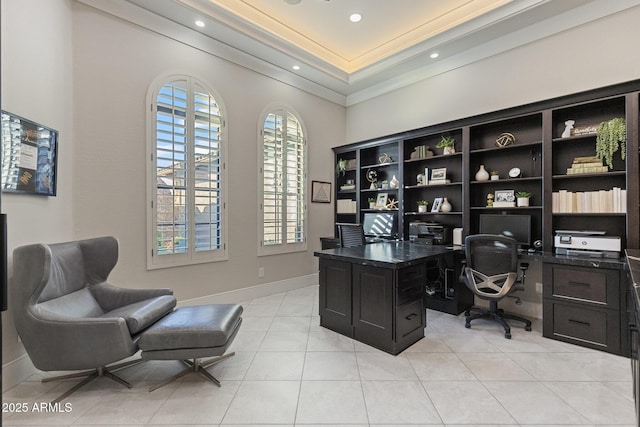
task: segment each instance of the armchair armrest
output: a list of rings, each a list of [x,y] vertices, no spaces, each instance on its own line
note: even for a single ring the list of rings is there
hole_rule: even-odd
[[[165,295],[173,295],[173,291],[167,288],[151,289],[134,289],[122,288],[112,285],[106,281],[98,284],[90,286],[91,293],[104,311],[111,311],[121,307],[139,302],[145,300]]]
[[[130,333],[125,320],[121,318],[82,318],[59,315],[46,310],[35,308],[28,316],[20,334],[31,359],[37,368],[45,371],[58,370],[69,370],[92,369],[98,366],[105,366],[132,355],[137,351],[137,347]],[[52,347],[46,342],[56,342],[56,346],[59,350],[55,352],[43,351]]]

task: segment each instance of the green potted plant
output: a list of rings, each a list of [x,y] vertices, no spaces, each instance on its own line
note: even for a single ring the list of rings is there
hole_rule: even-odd
[[[339,159],[337,163],[336,169],[337,171],[337,175],[341,175],[344,176],[347,168],[347,164],[348,164],[347,160],[341,159]]]
[[[443,135],[442,137],[441,135],[441,140],[437,143],[436,147],[439,148],[443,148],[443,154],[451,154],[455,153],[455,141],[452,137]]]
[[[529,205],[529,200],[531,196],[531,192],[522,191],[518,191],[517,193],[516,191],[517,206],[520,207],[528,207]]]
[[[383,180],[381,183],[381,188],[384,189],[388,189],[389,187],[389,181],[387,180]]]
[[[417,200],[418,211],[419,213],[423,213],[427,212],[427,208],[428,202],[424,200],[419,200],[418,202]]]
[[[369,208],[371,209],[375,209],[376,205],[376,198],[370,197],[369,199],[368,197]]]
[[[490,172],[490,179],[493,180],[499,180],[499,175],[498,171],[494,170]]]
[[[624,118],[617,117],[610,120],[602,122],[598,127],[596,141],[596,156],[604,161],[607,166],[611,169],[613,169],[613,154],[620,149],[621,160],[624,160],[626,153],[626,127]]]

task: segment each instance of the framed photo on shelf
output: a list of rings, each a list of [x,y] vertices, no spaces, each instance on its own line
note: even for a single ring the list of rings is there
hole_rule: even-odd
[[[442,201],[443,203],[443,198],[441,197],[437,197],[439,198],[435,198],[432,207],[431,212],[439,212],[441,207]]]
[[[497,202],[514,202],[515,200],[515,195],[514,190],[496,190],[494,196],[494,201]]]
[[[327,182],[317,181],[312,181],[312,187],[311,189],[312,197],[311,201],[319,203],[331,203],[331,183]]]
[[[446,172],[447,168],[435,168],[431,170],[431,175],[430,180],[445,180],[446,178]]]
[[[379,193],[377,196],[376,202],[375,206],[377,209],[386,208],[388,197],[388,193]]]

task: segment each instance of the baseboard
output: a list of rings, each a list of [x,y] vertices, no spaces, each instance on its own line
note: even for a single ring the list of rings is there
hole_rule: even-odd
[[[38,371],[35,367],[26,353],[25,354],[3,365],[2,366],[2,388],[3,392],[26,380],[27,379]]]
[[[309,275],[263,284],[226,292],[191,299],[178,302],[178,306],[199,305],[221,303],[237,303],[257,298],[298,289],[318,284],[318,273]],[[7,363],[2,366],[2,390],[5,391],[24,381],[34,374],[39,372],[26,353],[16,359]]]
[[[180,301],[178,302],[178,306],[186,306],[212,304],[238,303],[266,296],[298,289],[319,284],[319,273],[314,274],[258,285],[240,289],[201,297]]]

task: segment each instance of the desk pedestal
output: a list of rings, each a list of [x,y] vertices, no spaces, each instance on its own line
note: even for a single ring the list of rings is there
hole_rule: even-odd
[[[320,325],[389,353],[396,355],[423,337],[426,324],[426,315],[423,296],[426,277],[426,269],[424,263],[398,268],[388,268],[320,258],[319,264],[319,281]]]

